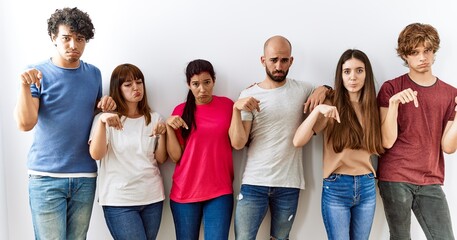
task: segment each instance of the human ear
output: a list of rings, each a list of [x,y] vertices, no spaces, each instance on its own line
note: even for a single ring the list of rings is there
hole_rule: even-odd
[[[265,60],[265,56],[261,56],[260,60],[263,66],[266,67]]]
[[[51,39],[54,44],[54,46],[57,46],[56,42],[56,38],[57,36],[53,34],[51,34]]]

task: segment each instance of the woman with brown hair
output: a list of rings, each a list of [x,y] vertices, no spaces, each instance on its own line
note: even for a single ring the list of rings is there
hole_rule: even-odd
[[[110,87],[110,95],[117,104],[117,113],[101,113],[95,117],[90,137],[90,154],[95,159],[100,160],[98,183],[99,202],[103,207],[105,219],[113,239],[156,239],[161,220],[164,196],[164,189],[161,175],[157,164],[167,160],[166,141],[166,126],[158,112],[152,112],[148,104],[143,74],[139,68],[131,64],[122,64],[115,68],[111,76]]]
[[[324,140],[323,169],[322,212],[323,219],[329,239],[358,239],[365,240],[369,238],[376,205],[375,170],[371,162],[372,155],[379,155],[385,150],[382,148],[379,109],[377,105],[374,78],[372,68],[368,58],[362,51],[349,49],[342,54],[337,65],[335,77],[335,91],[324,104],[318,105],[309,115],[296,131],[293,142],[296,147],[302,146],[307,143],[314,133],[323,131]]]

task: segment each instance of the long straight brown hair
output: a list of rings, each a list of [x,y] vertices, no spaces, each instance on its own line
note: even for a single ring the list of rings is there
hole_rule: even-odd
[[[328,141],[332,140],[334,151],[338,153],[346,148],[353,149],[366,149],[369,153],[378,155],[384,152],[381,140],[381,128],[379,110],[376,99],[374,76],[371,64],[366,54],[359,50],[355,49],[349,49],[343,53],[338,62],[335,75],[335,89],[332,98],[332,103],[337,108],[340,115],[341,123],[334,123],[329,125],[329,137]],[[347,60],[355,58],[364,63],[366,74],[364,85],[361,90],[360,99],[362,118],[360,123],[358,119],[356,113],[350,100],[349,94],[343,83],[343,65]]]
[[[144,76],[140,69],[136,66],[132,64],[126,63],[118,66],[114,69],[111,76],[110,85],[110,91],[109,95],[113,98],[117,106],[117,111],[120,116],[127,116],[128,108],[120,89],[122,85],[125,81],[132,80],[141,79],[143,83],[143,98],[138,104],[138,110],[145,118],[146,126],[151,122],[151,109],[148,104],[147,96],[146,91],[146,86]]]

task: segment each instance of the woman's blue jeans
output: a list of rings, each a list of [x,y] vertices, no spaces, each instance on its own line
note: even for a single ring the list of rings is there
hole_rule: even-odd
[[[35,235],[35,239],[64,239],[81,240],[86,239],[86,235],[88,230],[94,200],[96,184],[96,178],[59,178],[36,175],[29,175],[29,199]]]
[[[327,234],[329,240],[367,240],[369,238],[374,216],[376,204],[376,189],[374,176],[371,172],[370,174],[355,176],[337,174],[333,174],[323,180],[323,186],[321,203],[323,219]]]
[[[155,240],[160,227],[163,205],[163,201],[152,203],[153,204],[134,206],[103,206],[105,220],[111,234],[115,240],[128,240],[132,239],[139,240]]]
[[[298,203],[300,189],[296,188],[274,187],[258,186],[242,184],[238,198],[235,215],[235,238],[238,240],[255,240],[260,226],[269,208],[271,213],[271,219],[270,236],[275,239],[281,240],[285,239],[289,239],[289,234],[295,219]]]
[[[170,205],[175,225],[176,237],[177,240],[199,240],[200,226],[203,219],[204,233],[204,239],[215,239],[219,240],[228,239],[230,227],[233,208],[233,194],[227,194],[216,198],[200,202],[188,203],[180,203],[170,200]]]
[[[450,214],[446,197],[440,185],[418,185],[407,183],[379,181],[378,184],[390,233],[390,239],[395,240],[410,240],[411,210],[413,211],[419,223],[422,228],[427,239],[443,239],[450,240],[454,239]]]

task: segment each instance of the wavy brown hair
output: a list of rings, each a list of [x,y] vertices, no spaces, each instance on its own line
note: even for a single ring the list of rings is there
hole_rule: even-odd
[[[381,128],[379,110],[376,99],[375,83],[373,71],[369,60],[366,54],[359,50],[355,49],[349,49],[343,53],[338,62],[335,75],[335,89],[332,96],[330,96],[333,105],[338,109],[341,121],[341,123],[334,123],[329,125],[329,142],[332,138],[334,152],[340,153],[344,148],[354,149],[366,149],[369,153],[378,155],[384,152],[381,141]],[[350,100],[349,94],[343,83],[343,64],[348,60],[355,58],[364,63],[366,74],[364,85],[361,90],[360,98],[362,119],[360,123],[357,117],[356,113]]]
[[[440,47],[440,38],[438,33],[436,29],[432,26],[428,24],[412,23],[405,27],[399,35],[398,40],[398,46],[396,50],[399,57],[400,57],[405,61],[405,65],[408,65],[404,57],[410,55],[415,48],[422,44],[427,48],[430,48],[435,54]]]
[[[132,64],[126,63],[118,66],[114,69],[111,76],[110,85],[110,91],[109,95],[113,98],[117,106],[117,111],[120,117],[123,116],[127,116],[128,108],[125,102],[125,99],[122,95],[121,91],[121,87],[123,83],[129,80],[141,79],[143,82],[143,98],[138,104],[138,110],[145,118],[146,126],[151,122],[151,109],[148,104],[147,96],[146,91],[146,86],[144,76],[140,69],[136,66]]]

